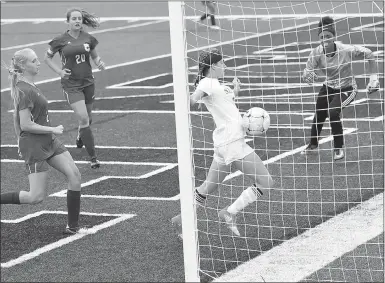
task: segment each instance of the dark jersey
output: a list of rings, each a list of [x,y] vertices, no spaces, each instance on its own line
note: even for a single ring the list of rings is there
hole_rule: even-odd
[[[98,42],[93,36],[86,32],[81,31],[79,35],[76,39],[71,36],[68,31],[56,37],[50,42],[49,41],[50,48],[48,52],[53,55],[57,52],[61,55],[62,67],[71,70],[71,74],[68,81],[83,81],[86,85],[88,81],[89,82],[93,82],[92,68],[90,62],[90,51],[94,49],[98,43]],[[67,80],[62,79],[62,85]]]
[[[17,111],[18,118],[17,120],[20,126],[20,117],[19,112],[20,110],[29,109],[31,113],[31,120],[35,123],[44,126],[51,126],[50,124],[48,112],[48,102],[46,98],[36,86],[30,84],[20,80],[17,84],[17,88],[19,89],[19,95],[20,99],[16,109]],[[44,143],[47,142],[51,142],[53,136],[51,133],[43,134],[38,134],[30,133],[25,131],[21,131],[20,138],[27,139],[31,139],[31,142],[40,142]]]

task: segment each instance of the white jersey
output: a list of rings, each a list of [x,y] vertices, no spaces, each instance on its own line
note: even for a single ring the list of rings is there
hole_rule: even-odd
[[[213,138],[214,146],[217,147],[225,145],[239,139],[244,138],[245,133],[242,124],[242,117],[238,109],[235,104],[235,96],[233,90],[227,86],[221,85],[218,79],[204,78],[198,83],[197,89],[202,91],[208,95],[202,98],[202,100],[211,114],[216,125],[216,128],[213,133]]]
[[[345,88],[351,86],[356,89],[356,83],[352,69],[352,60],[372,59],[374,58],[371,50],[362,46],[341,44],[340,42],[335,42],[336,48],[336,52],[333,57],[329,57],[324,53],[323,46],[320,45],[312,50],[310,54],[305,68],[309,70],[320,71],[324,75],[326,75],[325,85],[332,88],[337,89]]]

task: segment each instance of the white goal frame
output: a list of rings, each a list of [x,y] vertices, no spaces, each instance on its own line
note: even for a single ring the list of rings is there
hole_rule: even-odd
[[[175,111],[176,133],[177,140],[178,162],[179,180],[181,207],[183,238],[183,249],[185,277],[185,282],[200,282],[199,271],[199,257],[196,222],[195,197],[194,195],[195,185],[192,162],[192,139],[191,126],[189,112],[190,105],[188,83],[188,78],[187,49],[185,37],[184,4],[182,1],[169,1],[168,5],[169,9],[169,17],[172,59],[173,85],[174,91]]]

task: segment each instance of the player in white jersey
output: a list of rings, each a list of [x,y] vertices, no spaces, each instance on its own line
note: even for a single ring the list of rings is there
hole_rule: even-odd
[[[368,94],[375,92],[379,89],[379,83],[376,71],[376,64],[371,50],[361,46],[343,44],[339,42],[335,42],[336,33],[334,20],[327,16],[322,18],[318,25],[318,34],[321,44],[312,50],[309,56],[306,67],[303,73],[303,78],[307,83],[311,84],[318,79],[316,72],[322,73],[327,76],[324,84],[320,90],[316,104],[316,109],[311,130],[311,141],[302,153],[303,154],[316,150],[318,146],[318,136],[319,136],[326,118],[329,117],[329,119],[334,139],[334,160],[342,159],[344,157],[343,144],[343,128],[340,120],[340,116],[342,109],[351,103],[354,99],[357,93],[357,87],[352,68],[352,61],[364,59],[368,61],[371,75],[367,90]]]
[[[197,203],[204,206],[207,195],[213,192],[225,178],[231,166],[243,172],[245,176],[251,177],[253,184],[245,190],[242,193],[229,207],[222,209],[219,213],[219,218],[223,220],[231,231],[239,237],[240,234],[236,226],[236,214],[252,203],[263,194],[261,189],[272,187],[273,181],[268,171],[260,158],[249,145],[245,142],[245,131],[242,125],[242,118],[235,103],[235,96],[237,96],[240,90],[240,81],[236,78],[233,80],[234,90],[227,86],[223,85],[219,82],[218,78],[223,78],[226,66],[220,53],[216,48],[209,51],[203,51],[199,57],[199,72],[195,82],[196,90],[190,97],[190,104],[193,105],[199,101],[203,102],[213,117],[216,127],[213,133],[214,153],[213,160],[209,172],[205,181],[201,186],[196,189],[195,194]],[[180,214],[172,218],[172,223],[177,226],[179,238],[181,236],[181,217]]]

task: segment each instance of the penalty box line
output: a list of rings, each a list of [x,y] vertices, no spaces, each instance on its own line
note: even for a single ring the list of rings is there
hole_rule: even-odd
[[[88,235],[88,234],[82,234],[78,234],[72,235],[60,240],[37,249],[30,253],[25,254],[17,258],[1,264],[1,268],[9,268],[19,264],[23,263],[39,256],[45,253],[53,250],[63,246],[80,239]],[[128,219],[130,219],[136,216],[136,214],[116,214],[100,213],[80,212],[81,215],[97,216],[108,217],[116,217],[116,218],[95,226],[89,229],[89,234],[93,234],[99,231],[117,224]],[[67,212],[63,211],[49,211],[43,210],[17,219],[11,220],[1,220],[1,223],[9,223],[14,224],[22,222],[32,218],[37,217],[43,214],[54,214],[67,215]]]
[[[178,165],[176,164],[171,164],[139,176],[103,176],[86,182],[81,185],[82,188],[87,187],[100,182],[111,179],[134,179],[138,180],[141,179],[145,179],[161,173],[174,168]],[[172,197],[139,197],[127,196],[105,195],[98,195],[82,194],[81,197],[84,198],[110,199],[129,200],[147,200],[172,201],[176,200],[176,196]],[[67,197],[67,190],[65,189],[48,196],[52,197]]]

